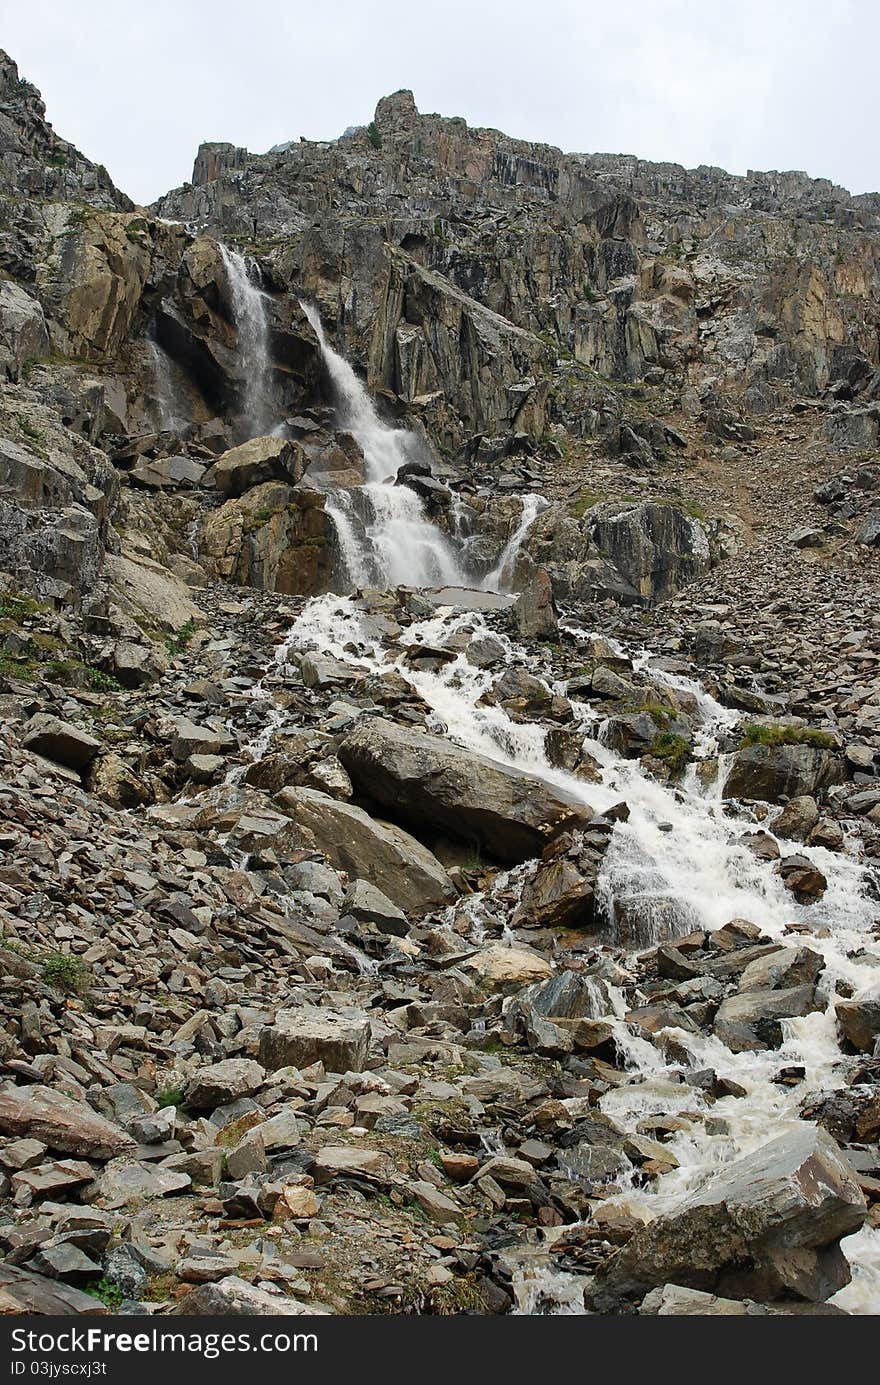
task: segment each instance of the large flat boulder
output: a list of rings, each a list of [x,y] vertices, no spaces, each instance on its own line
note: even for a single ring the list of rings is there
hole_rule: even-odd
[[[735,753],[723,789],[723,798],[757,800],[773,803],[798,797],[814,795],[818,791],[841,780],[842,774],[839,757],[829,751],[807,745],[768,745],[756,744],[743,747]]]
[[[260,1032],[259,1049],[261,1063],[271,1071],[290,1066],[304,1068],[320,1060],[326,1070],[335,1072],[362,1071],[369,1053],[371,1028],[367,1013],[356,1009],[335,1009],[304,1006],[296,1009],[279,1010],[273,1024],[265,1026]]]
[[[822,1302],[850,1281],[850,1268],[838,1242],[861,1228],[867,1206],[851,1169],[832,1138],[820,1128],[800,1123],[752,1154],[733,1163],[671,1215],[657,1219],[636,1232],[626,1246],[597,1272],[591,1298],[593,1307],[609,1307],[614,1300],[639,1298],[658,1285],[675,1284],[728,1298],[767,1301],[790,1298]]]
[[[124,1131],[85,1105],[51,1088],[36,1085],[13,1087],[0,1091],[0,1133],[16,1136],[26,1136],[40,1140],[54,1150],[86,1158],[105,1160],[135,1151],[135,1141]]]
[[[81,728],[48,713],[40,712],[30,718],[23,728],[22,743],[25,749],[81,773],[85,772],[101,750],[101,742]]]
[[[312,834],[317,845],[335,869],[346,871],[352,879],[364,880],[375,886],[406,914],[417,916],[450,903],[457,893],[440,861],[415,838],[400,828],[377,820],[356,805],[338,801],[319,791],[307,788],[286,787],[277,795],[276,802],[298,825]]]
[[[225,498],[236,498],[257,485],[272,480],[299,481],[302,477],[305,465],[305,458],[301,447],[296,443],[274,436],[262,436],[252,438],[222,455],[205,476],[205,482],[212,482]]]
[[[593,814],[587,806],[540,779],[432,735],[405,727],[384,719],[365,719],[344,740],[337,751],[357,791],[389,809],[393,813],[431,830],[476,844],[489,855],[503,862],[514,863],[535,857],[565,827],[583,825]]]

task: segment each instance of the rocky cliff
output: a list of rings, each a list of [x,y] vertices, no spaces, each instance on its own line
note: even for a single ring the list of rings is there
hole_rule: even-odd
[[[799,173],[732,175],[609,155],[566,154],[418,110],[409,91],[383,98],[371,123],[328,143],[298,141],[257,156],[227,143],[201,146],[190,184],[141,209],[47,125],[40,96],[0,54],[0,1309],[6,1313],[607,1313],[747,1315],[878,1312],[880,1216],[880,619],[877,602],[880,549],[880,204]]]

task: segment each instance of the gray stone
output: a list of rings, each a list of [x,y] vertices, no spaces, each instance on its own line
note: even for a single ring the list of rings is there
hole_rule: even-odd
[[[338,752],[357,789],[393,812],[436,831],[441,828],[455,837],[478,843],[489,855],[506,862],[522,861],[540,853],[548,841],[564,827],[582,824],[593,815],[583,803],[539,779],[462,748],[449,741],[381,719],[363,719],[343,741]]]
[[[48,713],[36,713],[25,725],[22,732],[22,744],[27,750],[81,773],[85,772],[101,750],[101,742],[80,728]]]
[[[361,1071],[367,1059],[370,1041],[370,1020],[364,1012],[356,1009],[335,1009],[304,1006],[298,1009],[279,1010],[273,1024],[262,1029],[260,1036],[260,1060],[270,1071],[289,1066],[302,1069],[318,1061],[322,1062],[326,1070],[336,1072]]]
[[[838,1243],[861,1227],[866,1211],[864,1199],[849,1166],[833,1140],[821,1129],[801,1123],[756,1152],[731,1164],[689,1197],[675,1213],[661,1217],[636,1232],[627,1245],[598,1270],[591,1295],[594,1307],[616,1298],[640,1298],[655,1286],[669,1283],[737,1299],[749,1297],[767,1301],[788,1297],[822,1301],[849,1282],[851,1272]]]
[[[214,1065],[201,1068],[187,1080],[184,1090],[186,1104],[196,1109],[212,1109],[242,1097],[248,1096],[261,1088],[266,1076],[265,1068],[253,1060],[240,1058],[224,1060]]]

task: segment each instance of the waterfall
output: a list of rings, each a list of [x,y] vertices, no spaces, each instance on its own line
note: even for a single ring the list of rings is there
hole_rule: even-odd
[[[449,537],[427,519],[421,499],[409,486],[395,483],[399,468],[412,458],[410,454],[414,439],[407,431],[388,426],[379,417],[367,391],[350,364],[328,344],[316,306],[303,302],[302,307],[316,334],[333,389],[340,426],[351,433],[360,446],[364,455],[365,484],[349,492],[329,491],[325,507],[336,528],[339,546],[348,579],[354,587],[372,584],[383,586],[408,585],[418,587],[460,585],[466,582]]]
[[[188,417],[189,411],[182,393],[174,364],[166,353],[152,336],[147,336],[146,342],[149,355],[155,393],[153,400],[156,422],[161,432],[178,431],[190,421]]]
[[[510,589],[515,569],[516,560],[522,547],[526,535],[533,522],[542,511],[547,508],[548,502],[536,494],[530,493],[523,496],[521,513],[518,525],[505,546],[495,566],[484,579],[482,585],[484,589],[502,591]]]
[[[240,422],[248,437],[259,436],[271,431],[276,421],[270,404],[271,382],[271,362],[268,325],[266,310],[267,295],[252,282],[244,255],[219,242],[219,247],[228,278],[232,301],[232,307],[238,338],[238,357],[244,385]]]

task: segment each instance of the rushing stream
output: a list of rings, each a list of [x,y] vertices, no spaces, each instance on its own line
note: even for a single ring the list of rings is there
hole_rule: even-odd
[[[835,984],[844,982],[856,996],[876,984],[877,960],[871,927],[875,916],[863,870],[853,855],[810,847],[811,856],[829,881],[824,898],[808,907],[796,904],[771,862],[759,860],[740,840],[756,824],[722,801],[723,759],[715,774],[699,772],[699,762],[716,758],[719,739],[737,720],[694,681],[650,668],[650,654],[638,653],[633,664],[689,697],[700,724],[695,742],[697,759],[680,785],[665,785],[603,743],[601,719],[588,704],[573,702],[575,717],[587,735],[585,748],[600,766],[600,783],[587,782],[553,766],[546,756],[543,724],[511,720],[500,706],[480,704],[499,672],[473,666],[461,651],[433,672],[411,666],[413,646],[461,650],[467,636],[489,633],[505,647],[504,667],[519,664],[540,675],[540,657],[497,633],[483,614],[447,607],[405,629],[396,644],[385,649],[373,623],[353,597],[326,595],[309,600],[278,654],[276,670],[297,652],[318,651],[370,672],[397,670],[431,708],[430,729],[498,762],[539,776],[600,812],[625,800],[629,820],[617,823],[601,869],[600,892],[611,937],[619,914],[639,924],[626,940],[637,949],[696,928],[713,931],[735,918],[749,919],[774,939],[797,941],[788,926],[806,925],[809,945],[825,959],[819,987],[828,1009],[784,1022],[781,1049],[733,1054],[717,1037],[670,1031],[696,1068],[711,1068],[745,1088],[746,1096],[715,1101],[710,1125],[687,1117],[705,1114],[707,1102],[699,1089],[678,1080],[682,1065],[631,1033],[622,1016],[627,1006],[620,992],[610,992],[617,1041],[633,1080],[605,1094],[601,1109],[625,1129],[652,1115],[680,1115],[684,1125],[667,1142],[680,1167],[642,1188],[623,1179],[614,1200],[650,1217],[673,1209],[723,1165],[758,1148],[794,1120],[806,1096],[843,1085],[834,1014]],[[429,522],[418,494],[395,481],[399,467],[412,458],[413,436],[383,423],[351,366],[326,341],[316,309],[306,305],[335,391],[340,425],[353,433],[365,456],[365,485],[326,494],[351,584],[429,588],[468,584],[454,541]],[[563,1274],[538,1254],[519,1276],[520,1312],[583,1312],[577,1278]],[[867,1229],[843,1244],[853,1266],[853,1282],[833,1300],[854,1313],[880,1312],[880,1230]],[[525,496],[520,523],[482,585],[491,590],[509,585],[519,547],[542,501]],[[492,901],[477,895],[464,905],[476,939],[482,934]],[[267,699],[267,726],[252,751],[263,754],[284,718]],[[772,1080],[783,1065],[803,1065],[805,1077],[794,1089]],[[249,329],[241,341],[259,353],[260,334]],[[545,669],[549,691],[566,691]],[[783,854],[800,850],[799,844],[780,842]],[[569,627],[569,638],[586,634]]]

